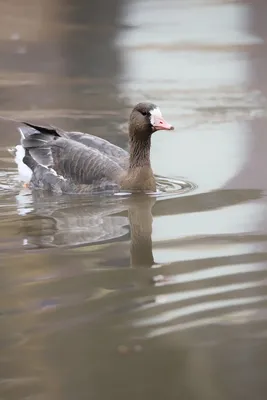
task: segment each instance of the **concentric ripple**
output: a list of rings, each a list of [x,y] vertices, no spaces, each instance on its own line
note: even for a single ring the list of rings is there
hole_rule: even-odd
[[[189,192],[193,190],[197,187],[196,184],[193,183],[189,181],[181,179],[173,179],[161,176],[156,176],[157,186],[157,196],[159,195],[166,196],[164,195],[184,194]]]
[[[187,180],[181,179],[168,178],[163,176],[155,175],[156,179],[157,191],[155,192],[146,192],[146,194],[155,197],[165,197],[163,198],[170,197],[175,197],[178,195],[182,195],[192,191],[197,188],[197,185]],[[126,191],[120,191],[114,194],[116,196],[129,196],[133,193]]]

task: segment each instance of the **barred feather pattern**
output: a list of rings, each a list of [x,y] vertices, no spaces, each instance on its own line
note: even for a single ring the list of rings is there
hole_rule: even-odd
[[[26,152],[23,162],[33,170],[33,174],[30,187],[60,193],[91,193],[101,191],[117,191],[119,188],[119,181],[124,172],[123,167],[127,165],[128,161],[128,153],[116,146],[111,144],[103,139],[94,137],[94,136],[77,132],[57,132],[52,128],[42,127],[38,127],[34,125],[25,125],[20,128],[21,136],[21,142]],[[100,152],[97,146],[101,149],[106,152]]]

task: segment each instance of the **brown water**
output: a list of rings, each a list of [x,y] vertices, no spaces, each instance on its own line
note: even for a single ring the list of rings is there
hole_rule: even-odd
[[[267,75],[266,23],[267,7],[265,2],[174,0],[121,1],[20,0],[6,1],[0,0],[0,116],[51,123],[67,129],[83,130],[106,138],[122,146],[127,146],[126,121],[132,105],[141,99],[158,103],[166,119],[177,127],[173,133],[158,132],[153,138],[152,159],[154,171],[162,177],[160,188],[167,191],[156,197],[136,196],[58,197],[29,192],[19,186],[15,165],[6,149],[18,143],[17,124],[2,120],[0,128],[0,399],[92,399],[96,400],[109,399],[260,400],[266,398],[267,274],[267,203],[266,199],[267,143],[266,115]]]

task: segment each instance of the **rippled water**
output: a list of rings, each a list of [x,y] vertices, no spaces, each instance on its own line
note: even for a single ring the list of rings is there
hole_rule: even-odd
[[[163,114],[176,128],[174,132],[156,132],[152,142],[152,164],[158,181],[157,194],[135,195],[127,194],[85,196],[69,195],[59,196],[30,191],[21,187],[13,161],[7,149],[18,143],[17,123],[2,119],[0,123],[0,399],[164,399],[207,400],[266,399],[266,388],[267,221],[266,183],[267,157],[266,121],[267,65],[265,2],[183,0],[178,1],[104,0],[75,3],[66,0],[33,2],[26,0],[0,1],[0,115],[9,119],[43,121],[71,130],[82,130],[98,135],[127,148],[127,119],[132,106],[137,101],[149,100],[159,104]]]

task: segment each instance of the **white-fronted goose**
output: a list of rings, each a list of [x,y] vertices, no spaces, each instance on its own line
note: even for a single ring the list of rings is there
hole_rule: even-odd
[[[89,134],[77,132],[67,132],[51,126],[40,126],[27,122],[23,122],[19,129],[21,136],[21,144],[16,147],[14,153],[21,180],[32,188],[47,190],[60,193],[83,192],[87,193],[106,190],[151,191],[156,191],[156,184],[150,161],[151,135],[158,130],[170,130],[175,129],[164,120],[159,108],[155,104],[145,103],[139,103],[132,111],[129,121],[129,153],[121,148],[103,139]]]

